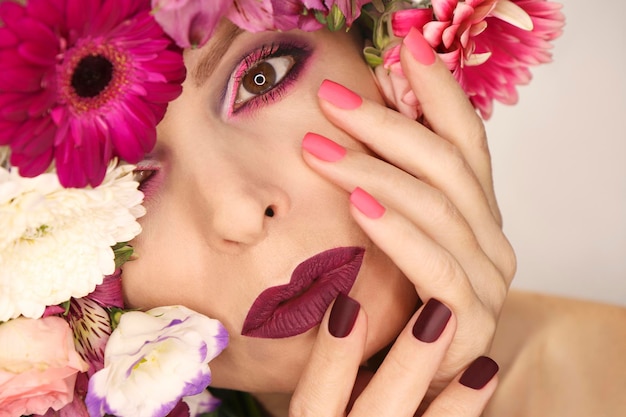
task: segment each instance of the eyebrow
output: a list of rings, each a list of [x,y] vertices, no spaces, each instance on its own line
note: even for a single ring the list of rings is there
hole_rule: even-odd
[[[245,31],[230,22],[226,22],[219,26],[212,37],[214,41],[208,44],[206,50],[201,56],[198,63],[194,68],[192,72],[194,82],[196,86],[202,85],[210,76],[214,72],[222,57],[226,52],[236,38]]]

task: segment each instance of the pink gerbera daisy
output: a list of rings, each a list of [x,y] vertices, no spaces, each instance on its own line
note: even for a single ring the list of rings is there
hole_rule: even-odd
[[[562,33],[564,21],[559,4],[543,0],[431,0],[423,2],[430,7],[409,8],[394,11],[390,20],[394,36],[403,38],[413,26],[421,31],[428,42],[451,71],[483,118],[487,119],[491,116],[493,99],[506,104],[515,104],[518,98],[516,87],[529,82],[531,78],[529,66],[551,61],[551,42]],[[394,42],[382,55],[385,67],[401,75],[399,59],[399,44]],[[400,78],[402,85],[395,88],[409,95],[407,82]]]
[[[60,182],[67,187],[97,186],[103,180],[109,160],[116,157],[135,164],[154,146],[156,139],[156,124],[162,119],[168,102],[180,95],[185,72],[181,52],[172,48],[172,43],[150,14],[150,0],[31,0],[24,6],[11,2],[0,3],[0,20],[5,24],[0,30],[0,145],[11,145],[11,165],[18,167],[22,176],[34,177],[45,171],[54,159]]]

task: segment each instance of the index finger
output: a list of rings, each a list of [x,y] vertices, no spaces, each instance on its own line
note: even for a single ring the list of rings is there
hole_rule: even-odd
[[[290,416],[304,417],[313,416],[344,416],[350,397],[364,351],[367,329],[367,317],[358,302],[341,293],[324,316],[309,360],[303,374],[300,379],[290,402]]]
[[[461,87],[452,74],[441,60],[437,56],[423,36],[417,29],[413,28],[405,38],[401,50],[401,61],[404,73],[413,91],[417,97],[425,117],[433,131],[456,146],[464,156],[486,193],[494,214],[499,217],[499,213],[494,196],[491,164],[484,126],[481,120]]]

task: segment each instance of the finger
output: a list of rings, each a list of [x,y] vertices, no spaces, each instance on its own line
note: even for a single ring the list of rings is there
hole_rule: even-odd
[[[472,279],[471,284],[477,292],[485,295],[488,303],[493,302],[491,308],[498,311],[507,287],[501,274],[492,259],[485,254],[472,230],[463,217],[441,192],[417,180],[410,175],[383,161],[357,151],[347,150],[329,140],[318,135],[309,134],[304,138],[303,147],[307,150],[327,159],[332,159],[321,153],[325,148],[334,149],[337,155],[341,154],[342,158],[331,163],[304,154],[306,161],[322,174],[349,192],[353,191],[357,186],[364,187],[379,198],[381,202],[407,218],[407,226],[398,231],[401,235],[415,233],[430,237],[442,248],[449,252]],[[413,258],[419,252],[421,258],[426,257],[420,245],[411,248]],[[389,250],[388,255],[392,256],[398,241],[389,236],[393,240],[388,244]],[[494,232],[501,236],[502,230],[498,229]],[[408,269],[409,276],[415,272]],[[406,250],[405,241],[401,241]]]
[[[494,314],[494,305],[482,300],[474,290],[470,281],[464,271],[455,258],[425,235],[403,216],[392,208],[385,208],[366,192],[357,188],[351,195],[352,213],[357,222],[377,246],[386,253],[410,281],[414,284],[418,294],[422,299],[437,298],[450,307],[459,321],[461,326],[455,339],[455,345],[462,347],[449,352],[445,361],[445,368],[436,376],[439,383],[434,389],[443,389],[442,382],[450,380],[465,363],[467,359],[484,353],[488,348],[494,333],[498,314]]]
[[[365,314],[360,308],[359,303],[345,295],[340,294],[326,314],[322,322],[308,363],[292,397],[290,404],[290,415],[301,417],[314,416],[343,416],[345,412],[363,355],[366,336],[367,322]]]
[[[460,318],[460,312],[466,313],[471,311],[470,316],[487,331],[493,331],[496,319],[484,309],[486,308],[476,294],[466,274],[455,258],[447,251],[427,236],[404,216],[392,208],[382,206],[374,197],[364,190],[358,188],[350,195],[351,211],[355,219],[376,245],[385,252],[415,286],[418,293],[422,299],[437,298],[452,308],[456,316]]]
[[[481,416],[489,400],[495,391],[498,381],[497,375],[498,369],[498,365],[491,359],[487,357],[479,357],[459,376],[453,380],[431,404],[423,415],[423,417],[448,417],[452,416],[473,417],[477,417]]]
[[[320,106],[328,118],[354,138],[361,141],[380,156],[395,166],[421,179],[442,191],[468,222],[475,234],[481,247],[494,261],[504,276],[512,279],[515,264],[509,244],[501,229],[500,224],[494,216],[484,191],[469,166],[455,147],[424,127],[391,110],[372,101],[365,100],[339,84],[325,81],[320,88]],[[345,97],[352,97],[352,108],[345,105]],[[387,190],[380,190],[381,193],[397,191],[387,186]]]
[[[437,58],[434,52],[419,30],[413,28],[405,38],[401,50],[401,62],[404,73],[407,77],[412,89],[419,101],[424,115],[432,129],[438,134],[449,141],[457,147],[465,157],[486,193],[489,199],[494,214],[499,218],[499,210],[496,203],[493,189],[492,168],[484,126],[463,90],[443,62]]]
[[[349,417],[376,416],[411,416],[415,413],[427,390],[433,377],[440,365],[453,338],[456,325],[451,312],[445,305],[434,299],[430,299],[418,312],[401,333],[374,376],[363,392],[356,401]]]

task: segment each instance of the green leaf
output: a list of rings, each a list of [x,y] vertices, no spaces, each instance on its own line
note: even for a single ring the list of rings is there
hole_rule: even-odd
[[[327,24],[328,28],[332,31],[336,31],[342,28],[346,22],[344,14],[342,12],[336,4],[334,4],[331,9],[327,17],[326,16]]]
[[[368,46],[363,49],[363,54],[368,64],[373,68],[383,64],[383,61],[380,50],[372,46]]]
[[[215,397],[219,398],[222,402],[218,409],[210,413],[203,414],[201,417],[265,417],[266,415],[259,404],[251,394],[239,391],[220,389],[210,387],[209,390]]]
[[[122,266],[126,262],[130,259],[133,254],[134,249],[125,242],[122,242],[117,244],[112,247],[114,253],[115,259],[115,267],[118,268]]]
[[[115,329],[118,325],[120,321],[121,317],[127,310],[115,307],[105,309],[108,311],[110,320],[111,327],[111,331],[115,330]]]

